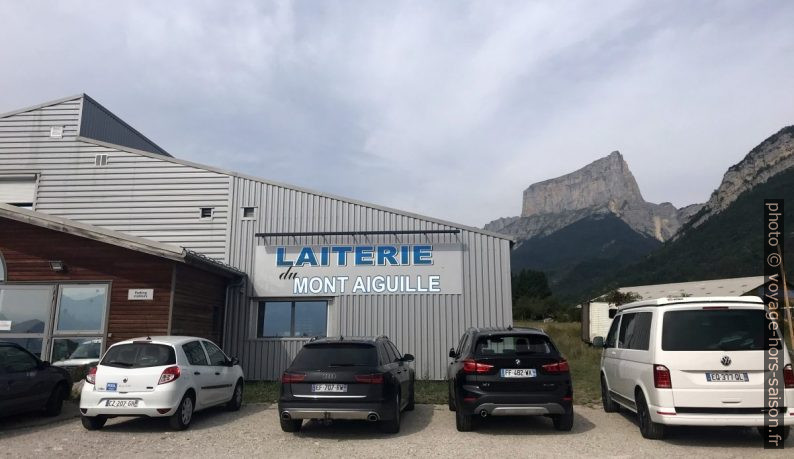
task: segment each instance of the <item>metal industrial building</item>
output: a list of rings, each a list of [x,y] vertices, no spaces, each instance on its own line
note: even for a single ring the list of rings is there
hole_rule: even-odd
[[[81,94],[0,115],[0,202],[178,247],[207,256],[247,275],[226,297],[223,340],[225,351],[241,359],[248,379],[276,379],[305,342],[313,335],[389,335],[402,351],[415,354],[418,378],[444,379],[448,351],[469,326],[505,326],[512,322],[510,275],[510,239],[496,233],[176,159],[85,94]],[[4,283],[17,282],[9,276]]]

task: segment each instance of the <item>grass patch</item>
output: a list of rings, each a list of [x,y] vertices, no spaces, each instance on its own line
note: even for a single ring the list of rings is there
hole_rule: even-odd
[[[448,401],[448,385],[447,381],[440,381],[418,380],[415,383],[415,402],[421,404],[442,404],[446,405]]]
[[[280,382],[274,381],[248,381],[245,383],[244,396],[244,403],[276,403],[279,396],[280,387]]]

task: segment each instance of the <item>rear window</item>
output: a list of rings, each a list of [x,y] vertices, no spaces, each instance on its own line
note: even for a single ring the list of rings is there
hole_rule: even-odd
[[[113,346],[105,353],[100,365],[123,368],[140,368],[171,365],[177,364],[174,349],[170,346],[158,344],[142,343],[132,343]]]
[[[524,335],[509,335],[487,336],[478,339],[475,351],[476,355],[485,356],[493,355],[496,356],[519,355],[527,355],[531,354],[540,355],[547,355],[555,352],[555,348],[546,336],[534,334],[528,334]]]
[[[662,339],[662,349],[666,351],[726,351],[761,350],[765,349],[765,335],[768,322],[764,310],[756,309],[734,309],[722,310],[692,310],[670,311],[664,313]]]
[[[316,369],[332,367],[377,366],[377,350],[373,345],[348,343],[346,344],[329,344],[307,345],[301,350],[291,365],[292,368],[305,369]]]

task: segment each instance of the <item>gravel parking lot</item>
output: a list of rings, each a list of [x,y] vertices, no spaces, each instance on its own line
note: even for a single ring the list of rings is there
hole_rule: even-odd
[[[756,430],[731,428],[677,429],[661,442],[642,439],[631,415],[605,414],[599,409],[577,406],[574,430],[568,434],[553,431],[550,420],[543,418],[492,418],[476,432],[460,433],[455,430],[453,413],[444,406],[418,405],[414,412],[405,413],[401,432],[396,435],[381,434],[374,425],[363,422],[339,422],[328,426],[318,422],[307,423],[299,435],[285,434],[279,429],[275,405],[247,405],[237,414],[215,409],[196,414],[192,427],[184,432],[169,432],[166,421],[158,420],[118,418],[110,421],[101,432],[85,432],[77,418],[69,417],[45,425],[18,427],[7,421],[0,424],[0,454],[4,457],[94,457],[98,455],[133,457],[173,456],[178,457],[269,456],[277,454],[281,457],[528,457],[584,457],[690,456],[701,457],[791,457],[791,451],[763,451]],[[790,438],[786,447],[794,449],[794,438]]]

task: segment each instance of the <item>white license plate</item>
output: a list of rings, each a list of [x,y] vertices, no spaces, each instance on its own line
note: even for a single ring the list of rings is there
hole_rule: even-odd
[[[748,373],[744,372],[706,372],[705,374],[707,382],[749,382],[749,378]]]
[[[347,384],[312,384],[312,392],[347,392]]]
[[[536,377],[536,369],[501,369],[501,377],[508,378],[531,378]]]
[[[138,400],[118,400],[115,399],[106,401],[106,406],[111,407],[125,407],[136,408],[138,405]]]

